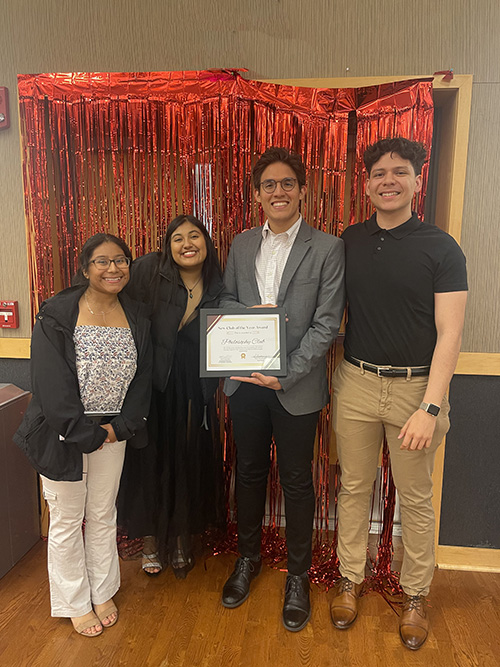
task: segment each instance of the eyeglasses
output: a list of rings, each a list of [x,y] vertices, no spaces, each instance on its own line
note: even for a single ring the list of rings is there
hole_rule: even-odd
[[[265,192],[270,194],[274,192],[279,183],[284,191],[292,191],[297,183],[297,179],[289,177],[280,180],[268,179],[261,182],[260,185]]]
[[[129,266],[131,262],[130,258],[125,256],[121,256],[114,259],[104,258],[105,257],[95,259],[90,261],[89,263],[93,263],[95,267],[99,270],[105,270],[109,268],[112,262],[114,263],[117,268],[122,269]]]

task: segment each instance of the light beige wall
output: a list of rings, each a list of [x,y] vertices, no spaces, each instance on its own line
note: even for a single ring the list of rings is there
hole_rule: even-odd
[[[256,0],[237,2],[233,0],[78,0],[3,0],[0,27],[0,85],[8,86],[11,96],[12,129],[0,132],[0,298],[17,298],[21,305],[22,328],[12,333],[4,330],[0,335],[29,336],[28,286],[16,101],[16,74],[55,71],[147,71],[228,67],[246,67],[254,78],[351,77],[385,75],[432,75],[435,71],[452,68],[458,74],[474,74],[474,86],[462,242],[469,264],[471,292],[463,350],[477,352],[500,352],[500,236],[499,232],[500,188],[496,183],[500,137],[500,50],[497,43],[500,30],[500,3],[496,0],[442,0],[438,3],[428,0]]]

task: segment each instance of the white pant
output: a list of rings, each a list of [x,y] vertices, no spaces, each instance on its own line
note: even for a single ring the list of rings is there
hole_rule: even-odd
[[[80,617],[92,611],[92,604],[101,604],[113,597],[120,585],[120,575],[116,536],[116,500],[125,453],[126,441],[104,444],[102,449],[83,455],[83,479],[79,481],[54,481],[42,476],[43,494],[49,506],[50,514],[50,523],[48,539],[48,567],[51,602],[51,614],[55,617]],[[82,520],[85,519],[85,540],[82,531]]]

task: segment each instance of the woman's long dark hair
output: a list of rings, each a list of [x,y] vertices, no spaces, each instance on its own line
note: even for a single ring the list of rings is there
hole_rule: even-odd
[[[96,248],[102,244],[108,242],[113,243],[119,247],[123,252],[125,256],[132,260],[132,255],[130,250],[126,243],[120,238],[110,234],[104,233],[97,233],[88,239],[83,246],[79,258],[79,267],[75,275],[72,280],[72,285],[88,285],[89,281],[87,277],[85,277],[84,272],[87,271],[93,254]]]
[[[202,234],[205,240],[207,254],[202,267],[202,276],[204,289],[205,291],[214,280],[222,279],[222,272],[216,250],[206,228],[200,220],[191,215],[180,215],[173,219],[167,228],[163,243],[163,247],[160,258],[159,268],[169,275],[178,279],[180,275],[178,266],[173,259],[171,251],[171,238],[175,231],[183,224],[188,222],[194,225]]]

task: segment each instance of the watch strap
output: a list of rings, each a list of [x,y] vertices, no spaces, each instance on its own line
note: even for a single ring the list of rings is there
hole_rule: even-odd
[[[430,403],[422,402],[419,407],[421,409],[433,416],[436,417],[439,415],[440,410],[440,406]]]

